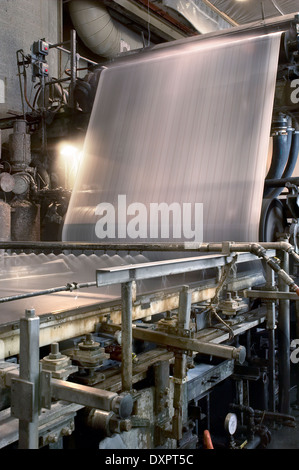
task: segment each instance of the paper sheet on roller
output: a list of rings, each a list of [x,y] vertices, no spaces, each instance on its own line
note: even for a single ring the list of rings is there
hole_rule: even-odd
[[[85,241],[102,241],[96,235],[96,225],[99,219],[96,209],[105,202],[115,208],[121,195],[124,213],[115,213],[115,241],[133,241],[128,236],[131,221],[135,219],[134,210],[143,207],[148,215],[152,203],[171,204],[175,202],[182,208],[186,204],[203,204],[203,241],[242,240],[256,241],[265,171],[277,65],[280,35],[266,36],[207,42],[201,41],[171,46],[132,56],[120,63],[116,62],[108,67],[101,76],[85,144],[84,155],[67,215],[63,236],[64,240]],[[146,262],[154,254],[118,255],[114,253],[88,256],[60,255],[0,255],[0,297],[23,294],[77,282],[94,281],[96,268]],[[0,324],[16,320],[24,313],[25,308],[35,308],[38,315],[112,300],[120,295],[119,285],[101,289],[95,288],[31,298],[0,304]],[[176,237],[163,238],[166,220],[171,224],[170,218],[160,218],[161,230],[157,238],[151,238],[148,216],[145,239],[149,241],[167,241]],[[162,288],[158,279],[156,284],[138,286],[140,292]],[[177,282],[163,279],[163,287],[169,287]],[[131,212],[125,221],[124,214],[132,203]],[[144,234],[136,223],[135,231]]]
[[[252,37],[237,36],[188,42],[134,55],[108,66],[101,74],[84,147],[83,157],[67,213],[62,240],[71,241],[113,241],[117,242],[160,241],[190,241],[195,240],[208,242],[228,240],[241,241],[257,241],[277,69],[280,38],[279,33]],[[156,210],[158,204],[164,204],[169,213]],[[172,210],[174,202],[181,213]],[[157,228],[152,226],[153,220],[161,225]],[[202,228],[198,224],[203,213]]]

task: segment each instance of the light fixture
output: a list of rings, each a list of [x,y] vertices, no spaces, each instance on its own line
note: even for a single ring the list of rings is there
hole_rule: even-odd
[[[60,154],[67,159],[71,159],[76,157],[75,156],[78,154],[78,148],[70,144],[66,143],[62,143],[60,147]]]
[[[63,160],[64,169],[65,173],[65,189],[72,189],[78,170],[80,162],[82,155],[82,150],[68,142],[64,142],[60,144],[59,153]]]

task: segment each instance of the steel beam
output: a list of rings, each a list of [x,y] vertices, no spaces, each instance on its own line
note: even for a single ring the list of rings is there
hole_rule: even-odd
[[[68,382],[61,380],[51,378],[51,394],[54,399],[75,403],[92,408],[100,409],[104,411],[112,411],[124,419],[128,417],[132,413],[133,401],[131,395],[127,394],[119,395],[113,392],[79,384]]]
[[[20,320],[20,362],[19,377],[12,380],[11,388],[12,400],[12,415],[19,419],[19,449],[38,449],[39,445],[38,436],[39,396],[39,318],[35,316],[35,311],[31,309],[25,311],[25,317]]]
[[[143,280],[166,276],[191,272],[223,266],[230,262],[232,258],[228,255],[223,256],[215,254],[211,255],[201,256],[148,263],[144,263],[133,265],[108,268],[103,268],[96,271],[96,278],[97,286],[99,287],[113,284],[124,283],[135,280]],[[236,262],[241,263],[256,260],[256,256],[246,252],[244,253],[238,253]]]
[[[245,297],[250,298],[258,298],[268,300],[291,300],[298,301],[298,295],[294,293],[290,292],[286,292],[281,290],[277,291],[273,290],[274,291],[260,290],[244,290],[243,293]]]
[[[174,348],[183,351],[191,351],[228,359],[235,359],[241,363],[244,362],[246,354],[246,349],[242,346],[238,347],[238,348],[226,345],[215,344],[210,342],[206,342],[191,338],[186,338],[157,331],[135,327],[133,330],[133,336],[134,338],[143,340]]]

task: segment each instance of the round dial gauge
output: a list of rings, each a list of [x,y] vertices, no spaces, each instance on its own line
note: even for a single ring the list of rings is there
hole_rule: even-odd
[[[236,432],[237,426],[237,418],[236,414],[232,413],[228,413],[225,419],[224,426],[227,432],[231,435],[232,435]]]

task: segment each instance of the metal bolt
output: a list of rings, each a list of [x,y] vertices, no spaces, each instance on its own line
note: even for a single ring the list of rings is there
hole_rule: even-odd
[[[51,344],[51,351],[49,355],[49,358],[54,359],[56,359],[62,356],[60,352],[59,351],[59,344],[56,342],[55,342]]]
[[[48,437],[47,441],[50,443],[57,443],[58,441],[58,436],[54,434],[50,434]]]
[[[51,345],[51,354],[57,354],[59,351],[59,346],[57,342],[53,343]]]
[[[68,427],[64,428],[61,430],[62,437],[63,436],[68,436],[72,434],[72,430]]]
[[[84,342],[87,343],[93,343],[92,335],[90,334],[91,333],[87,334]]]
[[[31,318],[35,316],[35,309],[33,308],[29,309],[26,309],[25,312],[25,317],[27,318]]]

